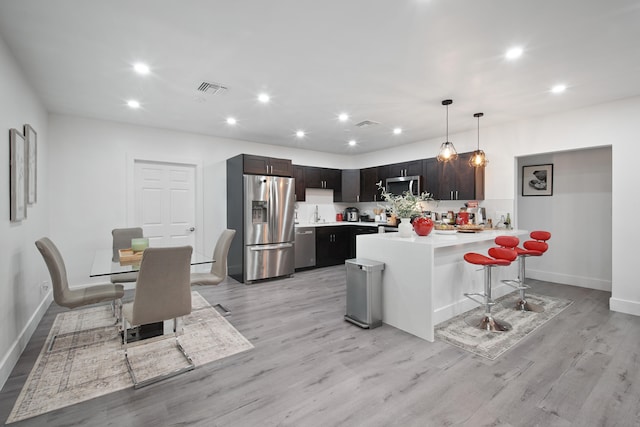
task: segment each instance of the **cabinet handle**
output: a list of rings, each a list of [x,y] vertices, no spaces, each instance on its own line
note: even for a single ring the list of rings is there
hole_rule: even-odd
[[[455,191],[456,200],[459,200],[459,197],[458,190]]]
[[[454,197],[453,193],[454,193],[452,189],[450,192],[450,200],[454,200],[453,196]]]
[[[360,200],[359,199],[359,195],[356,196],[356,201],[359,202]]]

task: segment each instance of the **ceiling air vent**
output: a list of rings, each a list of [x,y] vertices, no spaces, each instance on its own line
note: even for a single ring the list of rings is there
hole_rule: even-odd
[[[228,89],[228,88],[218,83],[202,82],[198,88],[197,90],[208,94],[213,95],[219,94],[220,95],[225,93]]]
[[[378,122],[377,122],[369,120],[365,120],[355,124],[356,127],[358,127],[362,128],[374,125],[378,125],[380,123]]]

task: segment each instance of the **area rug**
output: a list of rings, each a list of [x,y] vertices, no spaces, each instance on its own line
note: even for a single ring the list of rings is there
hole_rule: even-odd
[[[539,305],[545,309],[543,313],[525,312],[512,309],[510,304],[502,305],[507,302],[515,301],[515,294],[509,294],[496,300],[497,304],[492,307],[493,316],[512,325],[512,330],[500,333],[490,332],[474,328],[465,323],[464,319],[469,316],[478,316],[484,314],[484,307],[478,307],[470,311],[457,316],[436,326],[435,331],[436,338],[488,359],[494,360],[519,342],[532,332],[546,323],[573,303],[573,301],[530,293],[526,295],[528,301]]]
[[[93,308],[74,310],[57,315],[45,344],[6,422],[11,423],[133,386],[126,364],[118,333],[114,325],[114,318],[108,305]],[[183,318],[184,334],[180,336],[180,342],[197,367],[250,349],[254,346],[222,316],[195,290],[192,294],[192,314]],[[172,336],[168,338],[139,344],[129,348],[129,357],[135,373],[139,380],[164,374],[184,365],[186,361],[175,345],[175,340]],[[57,335],[50,350],[52,339]]]

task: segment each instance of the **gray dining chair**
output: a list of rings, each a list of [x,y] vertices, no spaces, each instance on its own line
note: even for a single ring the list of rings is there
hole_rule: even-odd
[[[236,233],[236,230],[230,229],[224,229],[216,243],[213,254],[213,262],[210,272],[202,273],[191,273],[191,285],[217,285],[223,281],[224,281],[228,274],[228,265],[227,261],[229,249],[232,241]],[[231,314],[229,310],[219,303],[214,305],[214,307],[218,307],[224,316]]]
[[[122,305],[121,300],[124,294],[124,290],[123,285],[109,283],[92,285],[79,288],[70,289],[69,286],[65,264],[62,255],[54,243],[48,237],[43,237],[34,243],[42,255],[50,274],[53,292],[53,298],[57,305],[71,309],[105,301],[111,301],[114,313],[118,319]],[[51,349],[55,341],[58,336],[54,336],[50,343],[49,349]]]
[[[176,375],[194,369],[193,362],[180,343],[178,338],[182,333],[181,317],[191,313],[190,263],[192,252],[192,246],[181,246],[179,247],[149,248],[145,250],[141,263],[133,302],[125,303],[122,308],[123,344],[127,366],[134,384],[134,388],[139,388]],[[127,351],[128,346],[127,325],[137,326],[161,322],[173,319],[173,329],[176,346],[188,362],[184,368],[141,381],[137,379]]]
[[[236,233],[236,231],[232,229],[225,229],[219,237],[216,243],[213,254],[213,262],[210,272],[202,273],[191,273],[191,285],[217,285],[223,281],[227,276],[228,272],[228,268],[227,261],[229,249],[232,241]]]
[[[126,249],[131,247],[131,240],[134,238],[143,238],[143,229],[139,227],[133,227],[129,228],[117,228],[112,230],[112,247],[113,251],[112,262],[119,262],[119,249]],[[118,283],[135,282],[137,279],[137,275],[136,271],[131,273],[124,273],[111,275],[111,283]]]

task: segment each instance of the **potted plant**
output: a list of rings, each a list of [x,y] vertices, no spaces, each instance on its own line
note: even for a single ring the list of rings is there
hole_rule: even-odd
[[[419,195],[415,195],[407,191],[400,195],[388,193],[380,180],[377,184],[379,190],[380,189],[383,200],[389,203],[392,214],[396,215],[401,221],[399,227],[400,236],[406,237],[410,236],[412,228],[410,222],[412,215],[420,215],[422,212],[422,208],[420,202],[425,201],[432,201],[431,194],[424,192]]]

